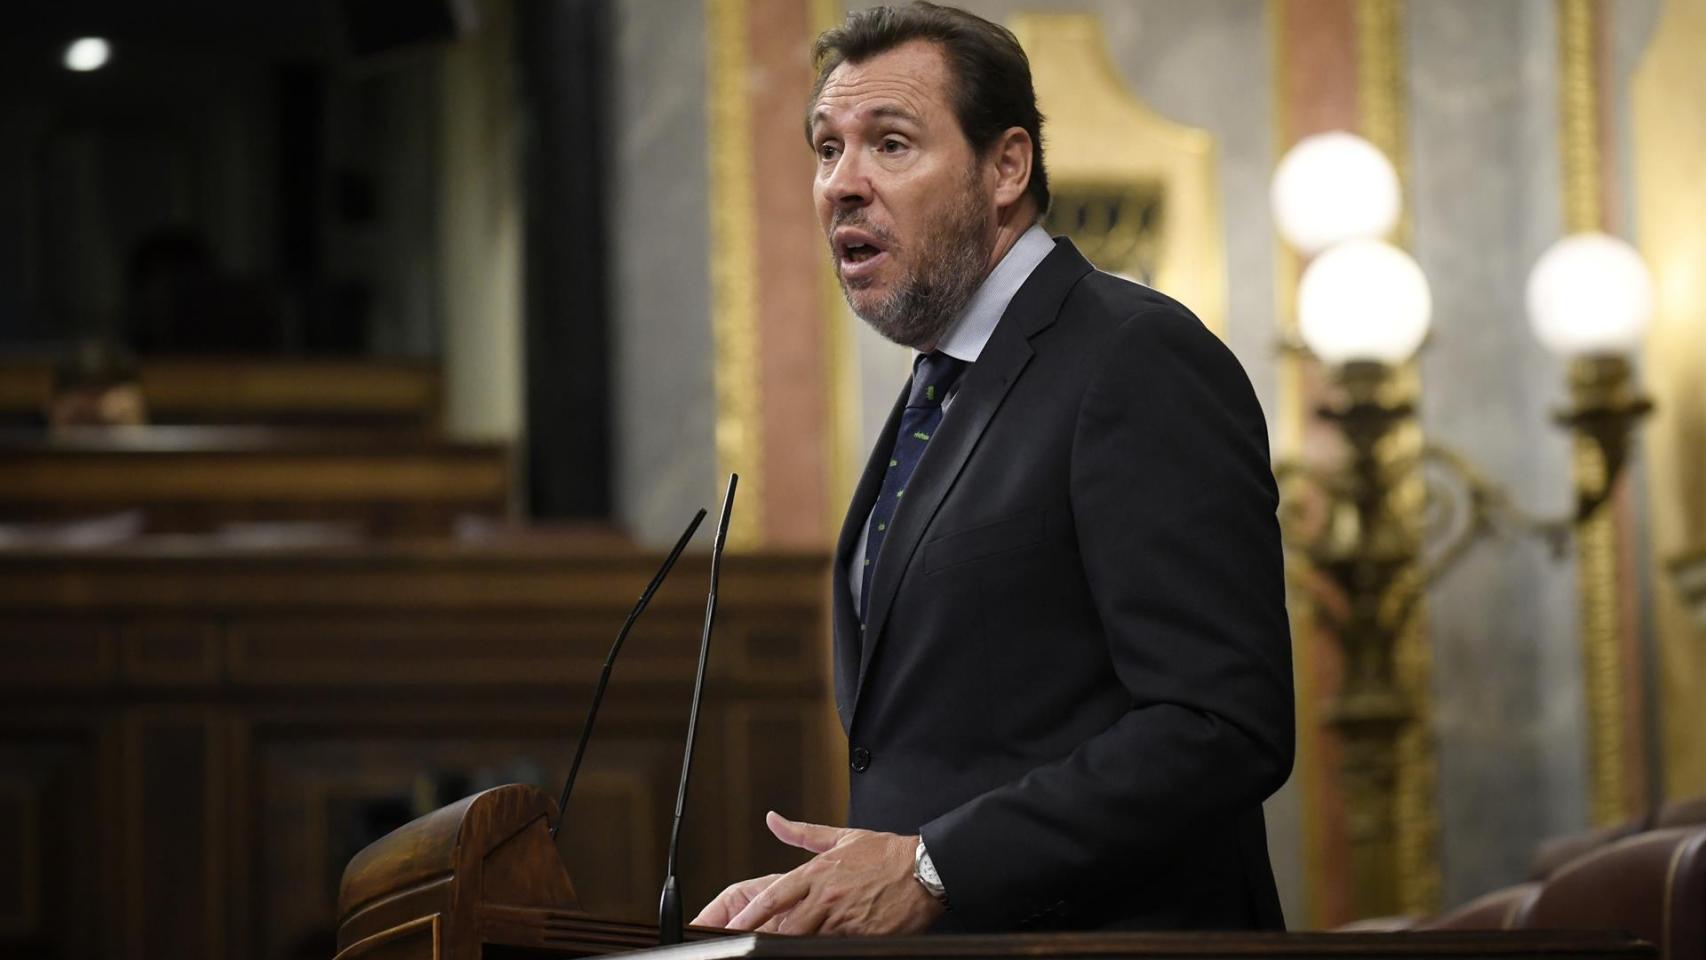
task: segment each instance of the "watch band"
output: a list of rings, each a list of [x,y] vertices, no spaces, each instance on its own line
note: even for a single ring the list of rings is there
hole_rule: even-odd
[[[915,849],[914,860],[914,877],[933,898],[945,905],[947,904],[947,891],[921,837]]]

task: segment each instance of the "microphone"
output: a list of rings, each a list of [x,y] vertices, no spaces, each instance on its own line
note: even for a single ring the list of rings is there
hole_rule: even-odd
[[[598,680],[567,778],[560,794],[558,816],[550,831],[550,836],[554,840],[562,824],[572,790],[587,749],[598,711],[609,681],[614,663],[625,640],[639,617],[671,570],[707,513],[705,509],[700,508],[671,550],[627,617],[610,649]]]
[[[715,617],[720,569],[738,478],[737,474],[731,473],[722,507],[713,548],[709,590],[681,772],[668,850],[666,877],[660,898],[659,917],[659,945],[681,944],[683,938],[683,913],[676,867],[681,827],[687,793],[697,726],[701,708],[711,634]]]

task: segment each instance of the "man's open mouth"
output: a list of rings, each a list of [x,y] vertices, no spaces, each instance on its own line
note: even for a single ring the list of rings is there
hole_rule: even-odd
[[[858,275],[862,272],[860,268],[880,258],[886,251],[882,238],[870,231],[856,227],[843,227],[836,230],[833,236],[833,247],[839,266],[844,274]]]

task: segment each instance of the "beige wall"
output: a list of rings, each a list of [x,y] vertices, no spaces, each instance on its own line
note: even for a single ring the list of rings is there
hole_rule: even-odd
[[[508,0],[489,0],[481,5],[481,30],[448,50],[442,66],[441,236],[440,265],[443,290],[446,428],[457,436],[517,440],[522,431],[522,200],[518,154],[518,118],[515,99]]]

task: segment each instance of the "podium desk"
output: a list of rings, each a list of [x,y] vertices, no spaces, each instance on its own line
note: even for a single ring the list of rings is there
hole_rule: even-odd
[[[553,802],[535,787],[512,784],[470,796],[399,828],[357,854],[345,871],[339,897],[338,960],[546,960],[618,954],[650,960],[928,960],[935,958],[1083,958],[1087,960],[1230,960],[1234,958],[1328,958],[1350,960],[1646,960],[1657,956],[1651,945],[1613,933],[1523,931],[1364,933],[1093,933],[877,938],[798,938],[689,929],[686,943],[655,949],[655,929],[646,924],[603,920],[579,909],[575,889],[548,833],[555,814]]]
[[[1657,957],[1652,945],[1613,933],[1499,931],[1493,932],[1313,933],[1071,933],[845,939],[742,935],[627,954],[633,960],[892,960],[995,958],[1083,960],[1232,960],[1236,958],[1291,958],[1295,960],[1472,960],[1607,960]]]

